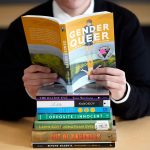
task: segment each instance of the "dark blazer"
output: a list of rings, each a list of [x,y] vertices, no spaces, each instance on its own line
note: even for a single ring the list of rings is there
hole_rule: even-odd
[[[149,68],[150,61],[147,50],[145,46],[144,40],[138,20],[134,14],[127,10],[115,4],[101,0],[95,0],[95,5],[94,12],[105,11],[109,11],[114,13],[115,36],[116,56],[116,61],[117,67],[125,71],[127,80],[131,87],[131,92],[129,97],[127,101],[121,104],[116,104],[112,103],[113,113],[125,119],[133,119],[147,115],[150,115],[150,66]],[[31,65],[31,62],[27,46],[23,29],[20,17],[11,24],[8,30],[6,39],[4,41],[0,50],[0,114],[0,119],[17,119],[26,116],[34,116],[36,113],[36,104],[35,100],[30,99],[25,90],[22,79],[24,69]],[[52,7],[52,1],[49,1],[41,5],[30,10],[24,14],[53,16]]]

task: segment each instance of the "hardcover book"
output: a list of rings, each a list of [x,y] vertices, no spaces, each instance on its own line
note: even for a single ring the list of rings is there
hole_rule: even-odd
[[[38,94],[36,97],[37,102],[44,101],[54,101],[58,102],[63,101],[77,101],[77,103],[80,101],[104,101],[104,106],[105,104],[105,102],[109,100],[110,100],[110,96],[108,95],[98,95],[100,94],[95,95],[97,94],[93,95],[94,94],[89,95],[87,92],[85,96],[85,94],[80,95],[82,94],[77,94],[79,95],[72,93],[74,94],[68,95],[70,94],[59,94],[57,95],[48,91],[49,87],[45,87],[47,88],[42,88],[41,93],[39,91]],[[43,92],[44,92],[43,90],[47,91],[46,94],[47,95],[43,95],[42,91]]]
[[[116,130],[114,127],[112,130],[94,131],[62,131],[44,131],[32,130],[32,142],[116,142]]]
[[[114,120],[112,119],[108,120],[75,120],[59,121],[41,121],[35,120],[34,123],[34,128],[35,130],[52,131],[78,131],[83,130],[87,131],[98,130],[96,131],[101,130],[111,130],[113,125]]]
[[[66,100],[62,101],[64,100],[56,101],[58,100],[54,101],[50,100],[51,101],[37,101],[37,108],[48,108],[46,107],[53,108],[60,108],[64,107],[62,108],[71,107],[110,107],[111,103],[111,101],[109,100],[87,100],[81,99],[83,100]]]
[[[32,147],[35,148],[109,148],[113,147],[114,149],[115,145],[115,142],[32,142]]]
[[[70,114],[50,114],[52,113],[48,114],[37,114],[37,120],[41,121],[48,120],[46,121],[50,120],[48,121],[59,120],[68,120],[66,121],[71,120],[108,120],[112,118],[112,112],[94,113],[93,111],[92,113],[88,112],[90,113],[86,113]]]
[[[88,76],[90,75],[92,70],[101,67],[115,67],[115,54],[114,37],[114,33],[113,14],[107,11],[103,12],[94,13],[89,15],[85,15],[74,17],[66,22],[61,22],[57,19],[52,17],[42,16],[38,16],[32,15],[22,16],[22,20],[25,34],[31,59],[33,64],[37,64],[46,66],[52,69],[52,71],[57,73],[59,76],[58,82],[62,84],[65,88],[68,93],[72,93],[79,88],[85,85],[96,81],[89,80]]]
[[[62,107],[60,108],[56,107],[50,108],[52,107],[40,107],[38,108],[37,109],[37,113],[40,114],[76,114],[81,113],[79,114],[84,113],[104,113],[108,112],[107,113],[111,112],[111,108],[109,107]]]

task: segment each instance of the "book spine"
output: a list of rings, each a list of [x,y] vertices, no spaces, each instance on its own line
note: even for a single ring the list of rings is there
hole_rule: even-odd
[[[61,26],[60,24],[60,29],[61,41],[62,45],[63,57],[64,64],[66,68],[66,74],[67,84],[70,85],[72,84],[71,79],[71,73],[70,68],[69,57],[68,46],[67,42],[68,44],[67,39],[66,27],[63,23]]]
[[[99,113],[104,112],[110,112],[111,110],[111,108],[109,107],[62,107],[58,108],[56,107],[54,108],[37,108],[37,112],[38,114],[47,113],[55,114],[56,113],[62,114],[63,113],[84,113],[93,112],[91,113],[96,112],[98,113],[101,112]]]
[[[116,140],[116,130],[112,130],[98,131],[66,131],[37,131],[33,130],[32,133],[32,142],[78,142],[76,141],[81,142],[115,142]]]
[[[91,143],[87,142],[89,143],[63,143],[65,144],[61,143],[55,143],[57,144],[53,143],[52,144],[50,143],[32,143],[32,147],[35,148],[108,148],[115,147],[115,142],[105,142]]]
[[[41,130],[45,131],[45,130],[49,131],[53,131],[55,130],[60,131],[60,130],[64,131],[68,130],[66,131],[83,130],[83,131],[86,130],[90,131],[95,130],[108,130],[112,129],[113,121],[111,120],[97,120],[95,121],[94,121],[90,123],[81,121],[82,122],[78,121],[79,122],[72,121],[72,123],[67,123],[68,121],[67,122],[55,121],[55,123],[41,121],[35,121],[34,124],[34,129],[37,130]]]
[[[37,101],[37,108],[46,108],[50,107],[48,108],[59,107],[57,108],[62,107],[110,107],[110,100],[89,100],[85,101],[81,100],[76,100],[78,101]]]
[[[38,121],[43,120],[92,120],[90,119],[95,120],[106,120],[111,119],[112,115],[111,113],[82,113],[80,114],[37,114],[37,120],[40,120]]]
[[[83,101],[90,100],[109,100],[110,99],[109,95],[98,95],[100,96],[95,95],[97,96],[93,95],[94,96],[88,95],[90,96],[85,95],[81,96],[75,95],[77,96],[56,96],[58,95],[54,96],[46,96],[42,95],[44,96],[36,96],[36,100],[39,101],[51,101],[51,100],[55,101],[53,100],[58,101],[62,101],[60,100],[65,101],[66,101],[70,100],[68,101],[73,100],[71,101],[78,100],[85,100]]]
[[[109,101],[111,100],[96,100],[88,101],[90,100],[85,101],[81,100],[76,100],[78,101],[74,101],[75,105],[75,107],[110,107],[111,102]]]

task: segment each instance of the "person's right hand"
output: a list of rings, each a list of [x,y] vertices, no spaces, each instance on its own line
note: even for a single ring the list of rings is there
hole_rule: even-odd
[[[42,66],[38,65],[32,65],[30,66],[24,70],[24,74],[22,78],[24,83],[25,88],[29,95],[30,96],[33,98],[36,98],[36,94],[39,88],[44,85],[46,84],[50,84],[55,82],[56,80],[57,82],[57,77],[58,77],[56,73],[52,73],[50,69],[47,67]]]

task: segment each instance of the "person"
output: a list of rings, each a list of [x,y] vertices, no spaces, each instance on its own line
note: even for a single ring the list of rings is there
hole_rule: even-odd
[[[114,115],[119,116],[124,119],[134,119],[145,116],[150,115],[150,71],[149,67],[150,61],[148,51],[145,47],[144,39],[138,19],[133,13],[126,9],[113,3],[102,0],[56,0],[52,1],[48,1],[30,10],[22,15],[36,15],[53,16],[62,20],[63,21],[72,17],[83,14],[89,14],[93,12],[109,11],[114,13],[114,26],[115,36],[116,58],[116,68],[100,68],[92,71],[89,79],[95,79],[97,83],[102,85],[110,90]],[[0,52],[0,66],[1,70],[0,77],[0,89],[1,93],[0,112],[0,119],[18,119],[27,116],[35,116],[36,112],[36,101],[32,99],[41,85],[48,83],[52,83],[56,81],[58,76],[56,73],[52,73],[49,68],[37,65],[32,65],[25,37],[21,20],[19,16],[9,27],[6,38],[2,45]]]

